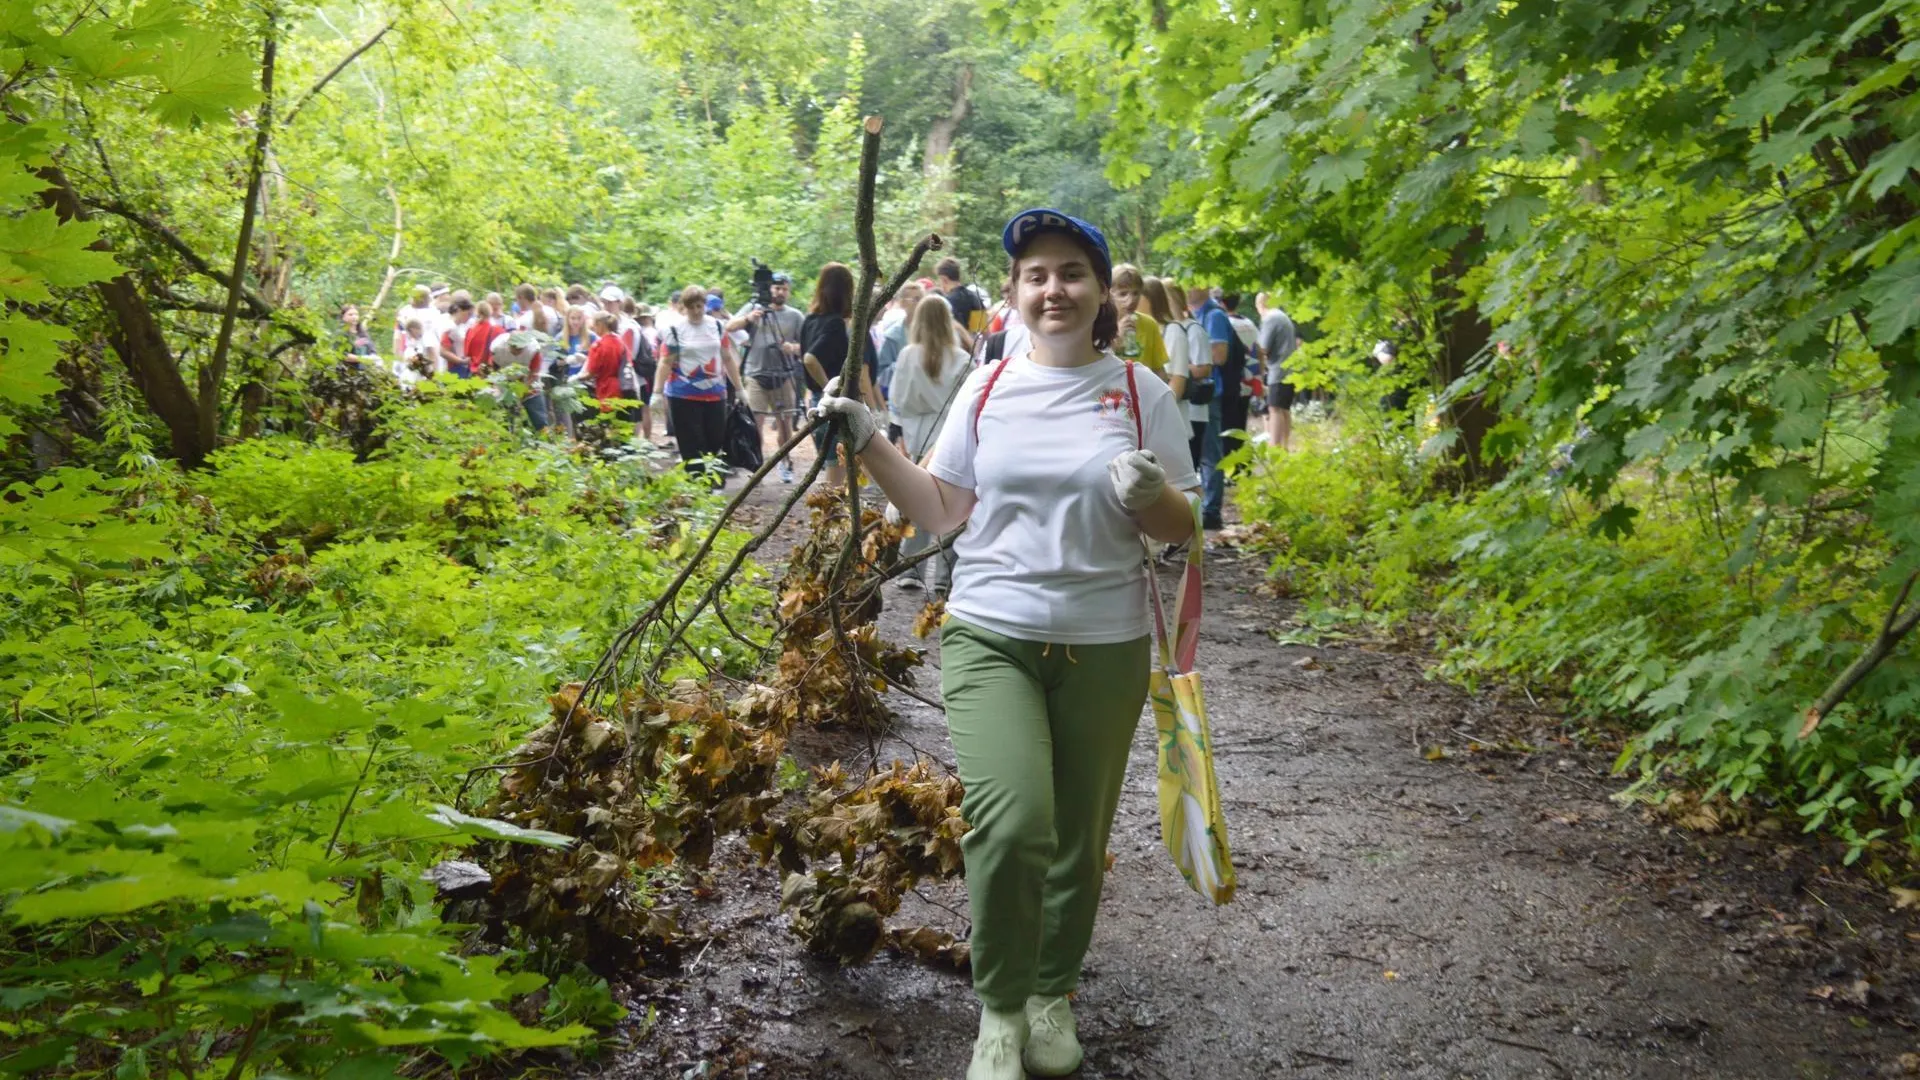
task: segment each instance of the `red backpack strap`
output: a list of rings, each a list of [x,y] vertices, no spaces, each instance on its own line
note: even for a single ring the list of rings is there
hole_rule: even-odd
[[[1008,358],[1002,358],[989,373],[976,405],[972,421],[973,436],[977,446],[979,438],[979,422],[988,398],[996,382],[1008,364]]]
[[[1137,448],[1144,449],[1144,431],[1135,373],[1136,364],[1132,361],[1125,361],[1125,367],[1129,396],[1129,401],[1136,429],[1136,438]]]

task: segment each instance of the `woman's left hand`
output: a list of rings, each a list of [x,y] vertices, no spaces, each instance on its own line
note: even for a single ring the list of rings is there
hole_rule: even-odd
[[[1121,454],[1110,460],[1108,467],[1109,476],[1116,495],[1124,508],[1130,511],[1143,510],[1157,502],[1166,486],[1166,474],[1153,452],[1146,450],[1133,450]]]

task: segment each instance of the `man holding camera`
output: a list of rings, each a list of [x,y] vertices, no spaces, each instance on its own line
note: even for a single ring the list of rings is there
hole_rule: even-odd
[[[745,330],[749,333],[744,367],[746,399],[758,422],[773,419],[779,446],[791,439],[796,403],[796,376],[801,353],[800,334],[805,315],[787,306],[792,282],[786,273],[773,273],[765,295],[725,325],[729,332]],[[790,459],[781,462],[781,479],[789,484],[795,480]]]

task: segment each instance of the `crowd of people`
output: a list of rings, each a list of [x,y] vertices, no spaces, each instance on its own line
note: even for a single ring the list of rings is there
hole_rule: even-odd
[[[517,286],[509,297],[493,291],[480,298],[443,284],[417,285],[394,317],[384,358],[354,305],[340,313],[353,362],[380,362],[405,387],[440,374],[471,378],[509,372],[528,424],[574,436],[595,415],[631,425],[634,439],[672,445],[689,468],[723,484],[729,401],[744,401],[765,439],[790,440],[799,418],[843,370],[850,348],[855,275],[842,263],[829,263],[818,271],[806,312],[792,307],[793,278],[776,272],[762,295],[733,312],[720,291],[689,284],[658,310],[609,282],[598,288]],[[1176,283],[1125,263],[1112,266],[1112,296],[1121,319],[1111,350],[1166,382],[1191,426],[1189,453],[1204,482],[1203,525],[1221,528],[1226,476],[1219,466],[1236,430],[1287,448],[1295,393],[1286,365],[1299,344],[1292,319],[1265,292],[1255,296],[1249,318],[1241,294]],[[943,258],[931,277],[907,282],[872,329],[861,393],[888,421],[887,439],[917,461],[930,452],[961,382],[975,369],[1032,348],[1008,279],[997,301],[967,280],[958,259]],[[844,479],[836,448],[822,436],[816,444],[834,484]],[[944,591],[951,565],[933,560],[930,584]],[[794,482],[792,463],[779,467],[782,481]],[[654,438],[656,414],[663,412],[660,441]],[[1247,429],[1262,414],[1264,431]]]

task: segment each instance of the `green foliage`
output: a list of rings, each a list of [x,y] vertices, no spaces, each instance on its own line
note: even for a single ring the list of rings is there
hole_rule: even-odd
[[[1878,629],[1881,598],[1856,586],[1884,566],[1884,547],[1804,549],[1794,531],[1759,508],[1738,532],[1725,510],[1730,491],[1641,478],[1629,493],[1647,509],[1617,536],[1603,527],[1609,515],[1566,483],[1578,445],[1559,447],[1534,469],[1470,498],[1449,498],[1419,455],[1385,450],[1356,423],[1339,435],[1327,424],[1309,423],[1295,433],[1302,445],[1286,456],[1259,447],[1244,457],[1237,491],[1241,506],[1274,552],[1274,570],[1321,615],[1417,624],[1434,636],[1438,675],[1473,686],[1492,678],[1560,696],[1579,717],[1629,722],[1633,733],[1619,762],[1639,779],[1635,791],[1651,797],[1675,782],[1697,782],[1704,795],[1778,803],[1849,842],[1851,860],[1894,840],[1909,858],[1920,853],[1920,819],[1913,814],[1914,746],[1920,735],[1920,661],[1907,654],[1889,658],[1811,738],[1798,738],[1803,710]]]
[[[545,720],[545,692],[590,668],[604,643],[676,569],[678,521],[710,513],[711,502],[674,472],[654,477],[639,461],[583,461],[547,445],[517,446],[490,409],[449,395],[392,409],[386,449],[361,465],[345,450],[272,436],[222,450],[212,472],[187,479],[157,467],[122,478],[69,468],[8,489],[0,503],[0,586],[13,600],[0,617],[0,921],[6,925],[0,1015],[9,1043],[33,1048],[4,1064],[8,1071],[265,1074],[392,1073],[417,1049],[452,1062],[580,1041],[619,1014],[600,983],[567,974],[551,987],[542,1021],[530,1027],[510,1005],[546,984],[541,954],[469,955],[457,931],[438,920],[424,868],[474,841],[569,845],[571,837],[455,810],[463,774]],[[703,621],[692,643],[724,661],[736,653]],[[765,604],[766,592],[747,587],[733,604]]]

